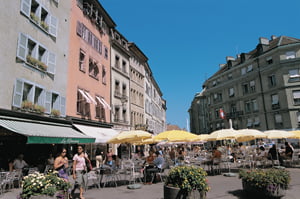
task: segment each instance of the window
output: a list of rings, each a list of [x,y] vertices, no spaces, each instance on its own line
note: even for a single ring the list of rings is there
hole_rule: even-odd
[[[230,108],[231,113],[235,113],[237,110],[236,104],[232,104],[231,103]]]
[[[120,106],[115,106],[114,111],[114,120],[115,122],[119,122],[120,120]]]
[[[250,102],[252,103],[252,108],[254,112],[257,111],[258,111],[258,105],[256,99],[254,99]]]
[[[243,94],[248,94],[249,92],[249,87],[248,83],[245,83],[242,85],[243,89]]]
[[[250,118],[248,118],[247,121],[247,128],[248,128],[252,127],[253,123],[252,119]]]
[[[253,67],[254,66],[250,65],[248,66],[247,67],[247,72],[249,72],[253,71]]]
[[[300,105],[300,91],[293,91],[293,93],[294,105]]]
[[[104,50],[104,58],[107,59],[108,59],[108,49],[105,45]]]
[[[246,103],[245,101],[245,112],[249,113],[250,111],[251,113],[251,101],[247,101]]]
[[[97,105],[97,103],[91,95],[86,91],[82,89],[78,89],[77,92],[77,113],[81,115],[90,117],[90,105],[91,103],[95,104],[96,107]]]
[[[86,56],[84,51],[80,50],[79,59],[79,70],[83,71],[84,73],[85,71],[85,58]]]
[[[256,126],[256,127],[260,125],[260,120],[258,116],[254,118],[254,124],[253,122],[254,126]]]
[[[17,49],[17,58],[25,62],[29,65],[35,68],[46,71],[49,73],[54,74],[55,72],[56,59],[56,55],[53,53],[47,50],[46,47],[34,40],[30,37],[20,32],[19,37]]]
[[[271,94],[272,105],[276,105],[280,103],[279,102],[278,95],[276,94],[272,95]]]
[[[287,81],[291,82],[295,82],[300,81],[300,74],[299,69],[292,69],[290,70],[289,71],[289,80]]]
[[[55,37],[57,36],[58,22],[57,18],[51,15],[48,11],[39,1],[35,0],[22,0],[21,5],[21,12],[37,25],[47,32],[52,36]]]
[[[65,97],[60,96],[58,93],[48,91],[43,88],[43,87],[28,81],[20,79],[17,79],[15,85],[13,99],[13,106],[16,107],[21,108],[21,106],[22,102],[26,100],[38,105],[45,107],[45,113],[46,113],[50,114],[52,109],[54,109],[59,110],[62,116],[65,116]]]
[[[269,87],[273,87],[276,86],[276,79],[274,74],[269,76],[268,77]]]
[[[123,122],[127,122],[127,112],[126,108],[123,108],[122,115]]]
[[[254,81],[250,81],[249,85],[250,83],[250,90],[251,92],[255,92],[255,81],[253,80]]]
[[[272,57],[270,57],[266,58],[267,65],[268,63],[269,65],[273,63],[273,61]]]
[[[287,52],[286,53],[286,59],[292,59],[296,58],[296,55],[295,51],[289,51]]]
[[[233,97],[234,95],[234,88],[229,88],[228,93],[229,91],[229,97]]]
[[[232,73],[229,73],[227,77],[228,79],[229,80],[233,78]]]
[[[300,113],[299,111],[296,113],[297,119],[298,124],[300,124]]]
[[[282,122],[282,115],[280,114],[275,114],[274,118],[275,116],[275,123],[277,123],[281,124]]]
[[[105,109],[103,103],[100,102],[100,100],[96,100],[97,102],[96,106],[95,107],[96,114],[96,118],[98,118],[102,120],[102,121],[106,121],[105,114]],[[98,96],[96,96],[96,99],[101,98]]]
[[[89,75],[94,78],[98,80],[99,70],[98,66],[96,61],[92,59],[89,59]]]
[[[102,65],[102,83],[105,84],[106,84],[106,70],[104,65]]]
[[[116,68],[120,68],[120,60],[119,56],[116,55],[115,58],[115,66]]]
[[[215,109],[215,118],[218,119],[219,119],[220,116],[219,111],[221,109]]]
[[[246,68],[244,66],[241,70],[241,75],[242,75],[246,74]]]
[[[125,74],[127,72],[126,68],[127,64],[127,62],[123,60],[122,63],[122,70]]]
[[[217,81],[215,79],[213,82],[213,86],[216,86],[217,85]]]

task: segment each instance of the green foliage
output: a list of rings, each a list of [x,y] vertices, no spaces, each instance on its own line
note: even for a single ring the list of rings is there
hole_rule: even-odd
[[[210,189],[208,185],[206,177],[207,175],[206,171],[202,168],[193,166],[178,166],[171,169],[167,177],[165,184],[168,186],[170,186],[179,188],[185,192],[189,192],[193,190],[197,190],[206,192]]]
[[[40,19],[39,18],[39,17],[34,14],[36,13],[31,12],[30,14],[30,18],[36,23],[38,24]]]
[[[288,171],[284,169],[254,169],[252,170],[240,170],[239,174],[239,178],[241,179],[249,185],[258,189],[266,189],[271,185],[278,185],[285,189],[287,189],[291,179]]]
[[[53,109],[51,111],[51,115],[56,116],[60,116],[60,114],[61,114],[59,110]]]
[[[33,110],[39,113],[44,113],[45,112],[45,108],[42,106],[35,104],[34,103]]]
[[[21,198],[25,199],[29,199],[32,195],[46,195],[53,196],[57,191],[61,190],[66,191],[71,187],[70,183],[61,178],[57,176],[57,172],[53,172],[49,172],[47,175],[36,172],[34,173],[24,177],[22,183],[22,189]]]
[[[24,100],[21,105],[21,108],[26,109],[33,109],[33,103],[27,100]]]

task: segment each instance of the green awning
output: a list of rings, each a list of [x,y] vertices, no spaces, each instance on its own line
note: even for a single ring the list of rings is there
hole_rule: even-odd
[[[5,117],[0,117],[0,126],[1,126],[13,132],[23,135],[27,137],[27,144],[59,144],[92,143],[96,142],[94,137],[87,136],[72,128],[72,125],[40,121],[31,120],[15,118]]]

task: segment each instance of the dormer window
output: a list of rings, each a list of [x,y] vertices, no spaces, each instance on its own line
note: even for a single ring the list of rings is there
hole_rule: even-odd
[[[248,66],[247,67],[247,72],[249,72],[253,71],[253,67],[254,66],[250,65]]]
[[[296,55],[295,51],[289,51],[287,52],[286,53],[286,59],[292,59],[296,58]]]

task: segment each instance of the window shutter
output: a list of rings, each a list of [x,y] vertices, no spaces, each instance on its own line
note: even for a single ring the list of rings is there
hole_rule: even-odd
[[[45,96],[45,90],[42,90],[42,92],[38,98],[38,100],[37,104],[41,106],[44,106]]]
[[[59,97],[61,98],[60,101],[60,110],[61,116],[65,116],[66,114],[66,98],[64,97]]]
[[[13,100],[13,106],[18,107],[20,108],[22,103],[23,87],[23,81],[18,79],[17,79],[15,83],[14,91]]]
[[[53,37],[57,37],[57,33],[58,21],[56,17],[52,16],[50,16],[49,31],[50,35],[55,36]]]
[[[50,115],[51,111],[51,105],[52,97],[52,93],[48,91],[44,92],[46,93],[45,96],[45,113],[49,113]]]
[[[53,109],[60,110],[60,99],[59,94],[56,98],[56,99],[53,104]]]
[[[48,61],[47,65],[48,63],[47,72],[48,72],[52,74],[55,74],[56,58],[56,55],[54,53],[50,52],[48,52]]]
[[[31,1],[32,0],[22,0],[21,5],[21,12],[27,16],[29,17],[30,15]]]
[[[82,31],[83,31],[82,27],[82,23],[78,21],[77,20],[77,25],[76,30],[77,34],[81,37],[82,35]]]
[[[19,36],[18,42],[17,53],[17,57],[22,60],[25,61],[26,61],[27,47],[28,39],[26,35],[22,33],[20,33]]]

